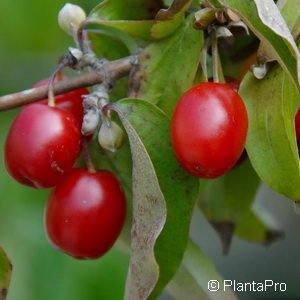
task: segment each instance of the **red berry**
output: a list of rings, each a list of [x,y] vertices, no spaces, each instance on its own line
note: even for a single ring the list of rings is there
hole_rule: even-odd
[[[5,164],[8,171],[11,176],[22,184],[37,188],[47,188],[56,185],[66,171],[70,170],[79,154],[80,150],[80,137],[81,137],[79,125],[75,118],[70,112],[40,104],[32,104],[25,107],[18,115],[14,121],[7,136],[5,147]]]
[[[247,133],[248,123],[247,113],[243,102],[239,95],[231,88],[227,85],[210,82],[205,82],[196,85],[187,91],[182,97],[176,107],[171,124],[171,130],[172,142],[175,154],[181,166],[194,176],[206,178],[215,178],[222,175],[231,169],[239,158],[244,148]]]
[[[126,200],[119,183],[115,176],[111,172],[104,170],[100,170],[95,173],[92,173],[84,169],[76,168],[70,171],[56,187],[50,196],[45,212],[45,226],[48,237],[54,246],[71,256],[82,259],[95,259],[103,255],[113,246],[121,231],[125,220],[126,212]]]
[[[89,94],[89,92],[86,88],[82,88],[80,89],[74,90],[70,92],[56,96],[55,97],[55,101],[56,107],[70,112],[74,114],[80,125],[82,124],[83,116],[83,106],[82,104],[83,100],[82,96],[85,95]],[[48,85],[49,80],[45,79],[35,84],[34,87],[39,87],[43,86]],[[37,103],[48,104],[48,99],[43,99]],[[59,80],[55,80],[56,83]]]

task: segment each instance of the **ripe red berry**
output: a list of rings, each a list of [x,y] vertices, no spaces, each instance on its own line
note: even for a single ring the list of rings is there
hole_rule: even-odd
[[[92,173],[84,169],[76,168],[70,171],[56,187],[50,196],[45,212],[45,226],[48,237],[54,246],[71,256],[82,259],[95,259],[106,253],[113,245],[121,232],[124,222],[126,214],[126,200],[119,183],[115,176],[111,172],[104,170],[100,170],[95,173]]]
[[[247,133],[248,123],[247,113],[243,102],[239,95],[231,88],[227,85],[210,82],[205,82],[196,85],[187,91],[182,97],[176,107],[171,124],[171,134],[173,147],[177,158],[182,167],[194,176],[206,178],[215,178],[222,175],[232,168],[240,156],[244,148]]]
[[[85,95],[89,94],[89,91],[85,88],[81,88],[67,93],[55,96],[55,101],[56,107],[70,112],[75,115],[75,116],[77,120],[80,125],[82,124],[84,110],[83,112],[83,106],[82,104],[83,100],[82,96]],[[39,87],[48,85],[49,80],[45,79],[35,84],[34,87]],[[43,99],[37,103],[48,104],[48,99]],[[55,80],[56,83],[59,80]]]
[[[22,184],[37,188],[46,188],[54,186],[61,178],[63,174],[71,169],[80,151],[80,137],[81,137],[79,125],[75,118],[70,112],[40,104],[32,104],[25,107],[18,115],[14,121],[10,129],[6,139],[4,155],[6,168],[11,176]]]

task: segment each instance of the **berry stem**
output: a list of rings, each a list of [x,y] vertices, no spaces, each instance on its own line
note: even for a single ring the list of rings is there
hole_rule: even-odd
[[[80,50],[84,53],[86,52],[86,48],[85,37],[84,30],[87,25],[89,25],[89,21],[87,19],[81,23],[77,31],[77,39],[78,45]]]
[[[218,49],[218,41],[217,36],[215,28],[212,32],[211,37],[212,56],[213,75],[213,81],[217,83],[223,83],[225,82],[224,78],[221,64]]]
[[[200,62],[201,66],[205,81],[208,81],[207,63],[207,54],[210,42],[208,37],[207,39],[205,39],[204,45],[201,51],[201,57]]]
[[[48,88],[48,105],[52,107],[55,107],[55,100],[53,86],[54,81],[57,75],[60,76],[62,75],[59,75],[61,72],[65,67],[74,65],[75,62],[73,57],[69,54],[64,54],[66,55],[63,55],[59,61],[59,62],[55,69],[52,73],[49,79]]]
[[[88,148],[88,144],[87,137],[84,136],[82,140],[82,152],[85,163],[87,168],[90,173],[96,173],[96,169],[94,165]]]

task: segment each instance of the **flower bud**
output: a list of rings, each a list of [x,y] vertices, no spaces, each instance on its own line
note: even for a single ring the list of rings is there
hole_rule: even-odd
[[[83,119],[82,126],[81,130],[82,134],[86,136],[91,134],[94,133],[98,126],[98,124],[100,120],[100,116],[99,112],[96,108],[92,107],[88,109],[85,112]]]
[[[82,21],[86,20],[86,15],[84,11],[80,6],[71,4],[70,3],[66,3],[63,8],[59,11],[58,18],[58,22],[60,26],[64,31],[73,36],[76,36],[77,32],[78,29]]]
[[[124,138],[124,133],[122,129],[118,124],[113,121],[110,121],[110,126],[105,122],[103,122],[99,132],[98,139],[98,141],[101,147],[112,152],[116,152],[115,151],[122,146]]]

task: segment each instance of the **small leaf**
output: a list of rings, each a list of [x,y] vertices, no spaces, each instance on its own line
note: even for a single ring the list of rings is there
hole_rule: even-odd
[[[242,217],[238,223],[235,234],[240,238],[251,242],[262,243],[260,244],[269,245],[276,241],[284,236],[284,234],[278,227],[272,219],[268,212],[261,209],[252,209],[245,213]]]
[[[223,5],[232,9],[235,13],[241,17],[241,18],[268,49],[269,56],[274,56],[293,81],[296,87],[300,90],[300,57],[299,52],[290,32],[276,5],[273,0],[265,0],[267,1],[256,0],[252,1],[248,0],[217,0]]]
[[[151,29],[155,22],[150,19],[154,18],[159,9],[162,7],[160,1],[146,0],[146,2],[142,0],[132,0],[128,1],[118,0],[107,0],[102,2],[92,10],[87,19],[88,24],[93,24],[104,25],[107,27],[112,27],[131,35],[142,39],[151,40]]]
[[[107,59],[112,60],[118,59],[126,56],[130,54],[128,49],[124,43],[120,40],[116,38],[113,34],[109,34],[109,32],[104,30],[105,31],[88,31],[87,36],[88,34],[88,38],[91,43],[91,47],[97,56],[98,57],[103,57]]]
[[[87,19],[87,24],[96,24],[109,26],[123,31],[133,36],[146,40],[161,39],[173,33],[181,23],[183,19],[185,10],[187,9],[191,2],[190,0],[175,0],[168,10],[161,9],[163,6],[161,1],[147,0],[146,2],[143,0],[130,0],[130,3],[119,0],[115,1],[105,0],[93,9]]]
[[[3,249],[0,246],[0,300],[5,300],[7,295],[8,289],[10,283],[12,268],[12,266],[10,262]]]
[[[245,212],[247,212],[255,197],[257,189],[259,185],[259,180],[248,159],[242,164],[221,177],[213,180],[207,180],[202,188],[199,204],[199,206],[209,221],[220,236],[222,243],[224,255],[228,252],[232,236],[233,236],[236,225]]]
[[[149,299],[155,299],[175,273],[181,262],[187,243],[190,223],[198,189],[198,180],[190,176],[182,170],[174,156],[169,137],[169,119],[156,107],[144,101],[132,99],[125,99],[109,106],[117,111],[129,137],[132,154],[133,164],[133,217],[132,240],[132,255],[130,271],[128,276],[126,298],[131,300],[140,299],[147,299],[151,292]]]
[[[246,147],[250,160],[259,177],[274,190],[293,200],[300,200],[300,173],[298,153],[296,142],[294,124],[294,119],[296,111],[299,106],[299,93],[291,81],[278,65],[270,71],[263,80],[256,80],[253,75],[248,72],[241,84],[239,92],[245,102],[248,114],[249,122],[249,126]]]
[[[203,32],[193,29],[192,24],[193,16],[190,16],[182,27],[174,34],[168,38],[158,42],[150,44],[139,56],[139,64],[132,72],[129,83],[129,96],[141,98],[159,106],[164,111],[171,114],[178,100],[185,91],[193,85],[194,80],[200,60],[201,50],[203,43]]]

